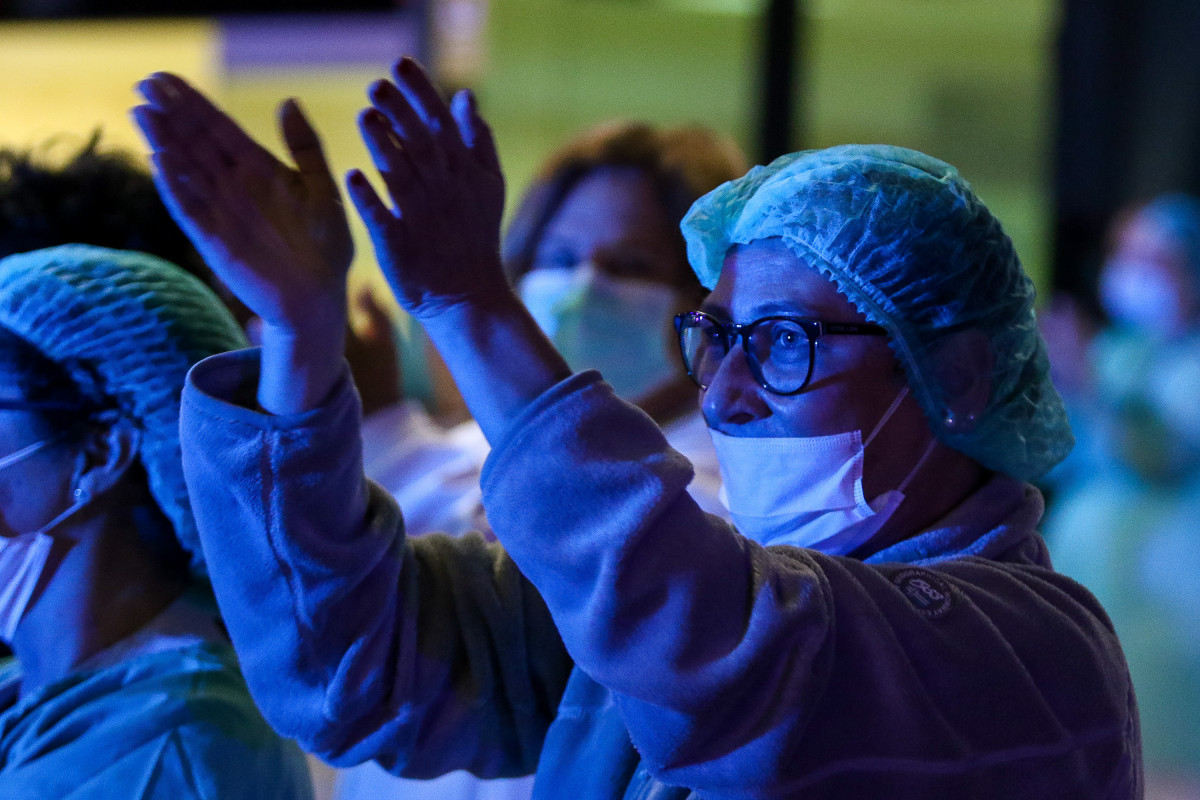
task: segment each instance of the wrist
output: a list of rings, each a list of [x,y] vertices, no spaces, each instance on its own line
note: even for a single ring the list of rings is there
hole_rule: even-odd
[[[327,326],[301,329],[264,322],[262,330],[262,355],[258,402],[265,411],[279,415],[300,413],[319,406],[331,392],[341,375],[345,336],[345,324],[335,328]]]
[[[467,405],[490,442],[499,441],[509,422],[520,414],[522,409],[550,387],[569,376],[571,371],[514,293],[508,291],[487,297],[473,296],[471,301],[445,307],[440,313],[421,319],[423,327],[449,370]]]

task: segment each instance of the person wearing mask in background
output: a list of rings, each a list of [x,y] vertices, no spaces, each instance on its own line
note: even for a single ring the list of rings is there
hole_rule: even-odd
[[[182,471],[178,429],[179,397],[188,367],[205,356],[246,344],[240,328],[215,295],[185,271],[151,255],[72,244],[0,259],[0,607],[0,636],[16,653],[0,670],[0,796],[18,798],[309,798],[313,790],[301,750],[269,729],[251,701],[211,594]]]
[[[1066,396],[1073,424],[1077,422],[1085,448],[1052,477],[1055,493],[1044,530],[1057,568],[1090,588],[1105,606],[1121,639],[1136,689],[1142,721],[1148,799],[1200,798],[1200,580],[1200,525],[1200,354],[1200,199],[1180,193],[1161,196],[1119,217],[1100,277],[1100,300],[1111,321],[1075,359],[1088,368],[1078,390]]]
[[[511,281],[541,327],[574,369],[599,369],[619,395],[636,403],[663,427],[670,443],[692,461],[697,473],[690,491],[706,511],[728,516],[719,498],[720,479],[712,444],[694,399],[694,386],[682,368],[671,320],[677,312],[697,307],[706,292],[690,270],[678,224],[691,204],[707,191],[744,173],[747,164],[733,143],[702,127],[657,128],[641,122],[613,122],[594,128],[570,141],[549,158],[519,202],[504,240],[502,256]],[[479,473],[489,447],[473,421],[442,432],[415,401],[364,416],[363,437],[366,473],[391,492],[404,510],[408,534],[487,530],[480,501]]]
[[[139,85],[147,101],[133,113],[153,148],[159,182],[181,224],[225,279],[267,321],[263,349],[215,356],[192,369],[184,402],[185,464],[216,589],[255,696],[271,721],[329,759],[351,764],[372,757],[394,772],[419,776],[465,767],[481,774],[535,774],[535,798],[827,797],[1136,798],[1141,788],[1135,700],[1117,641],[1099,605],[1080,585],[1052,571],[1040,536],[1041,496],[1025,482],[1061,460],[1072,440],[1035,324],[1032,287],[999,224],[948,164],[899,147],[847,146],[786,156],[700,198],[683,222],[691,266],[711,292],[699,310],[677,316],[681,346],[715,440],[737,529],[700,509],[686,491],[693,471],[647,414],[617,397],[597,372],[572,373],[510,287],[497,254],[504,185],[491,136],[467,91],[446,106],[414,61],[402,59],[390,81],[372,83],[360,128],[396,207],[384,206],[358,171],[347,182],[397,300],[425,326],[493,448],[483,474],[484,503],[500,545],[473,536],[405,538],[397,506],[361,475],[357,403],[339,354],[348,256],[319,235],[344,213],[313,130],[285,110],[283,127],[296,170],[278,162],[180,78],[159,73]]]

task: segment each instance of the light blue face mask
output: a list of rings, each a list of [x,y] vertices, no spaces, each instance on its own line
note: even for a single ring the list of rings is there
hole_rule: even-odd
[[[573,370],[597,369],[620,396],[633,401],[658,385],[674,377],[680,367],[668,346],[667,325],[676,304],[676,294],[671,288],[657,282],[612,277],[587,262],[571,268],[544,268],[531,271],[522,278],[518,288],[521,298],[541,328],[553,342]]]
[[[12,537],[0,537],[0,641],[11,644],[18,624],[22,618],[44,571],[53,543],[48,531],[85,506],[91,500],[87,493],[77,489],[74,502],[54,519],[35,530]],[[0,470],[22,462],[61,440],[64,436],[60,435],[36,442],[0,458]]]

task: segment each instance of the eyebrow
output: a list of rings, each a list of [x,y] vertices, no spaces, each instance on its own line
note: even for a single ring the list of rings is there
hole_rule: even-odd
[[[781,301],[769,301],[754,307],[754,320],[769,316],[787,316],[821,318],[821,313],[809,308],[801,308],[792,303]],[[728,319],[733,319],[727,307],[717,303],[710,303],[707,298],[701,305],[701,310],[707,312],[713,312]]]

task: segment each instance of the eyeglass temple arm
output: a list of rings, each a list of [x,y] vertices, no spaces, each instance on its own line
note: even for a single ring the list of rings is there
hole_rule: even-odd
[[[821,322],[821,334],[869,335],[887,335],[886,329],[881,326],[869,323],[862,324],[858,323],[837,323]]]

